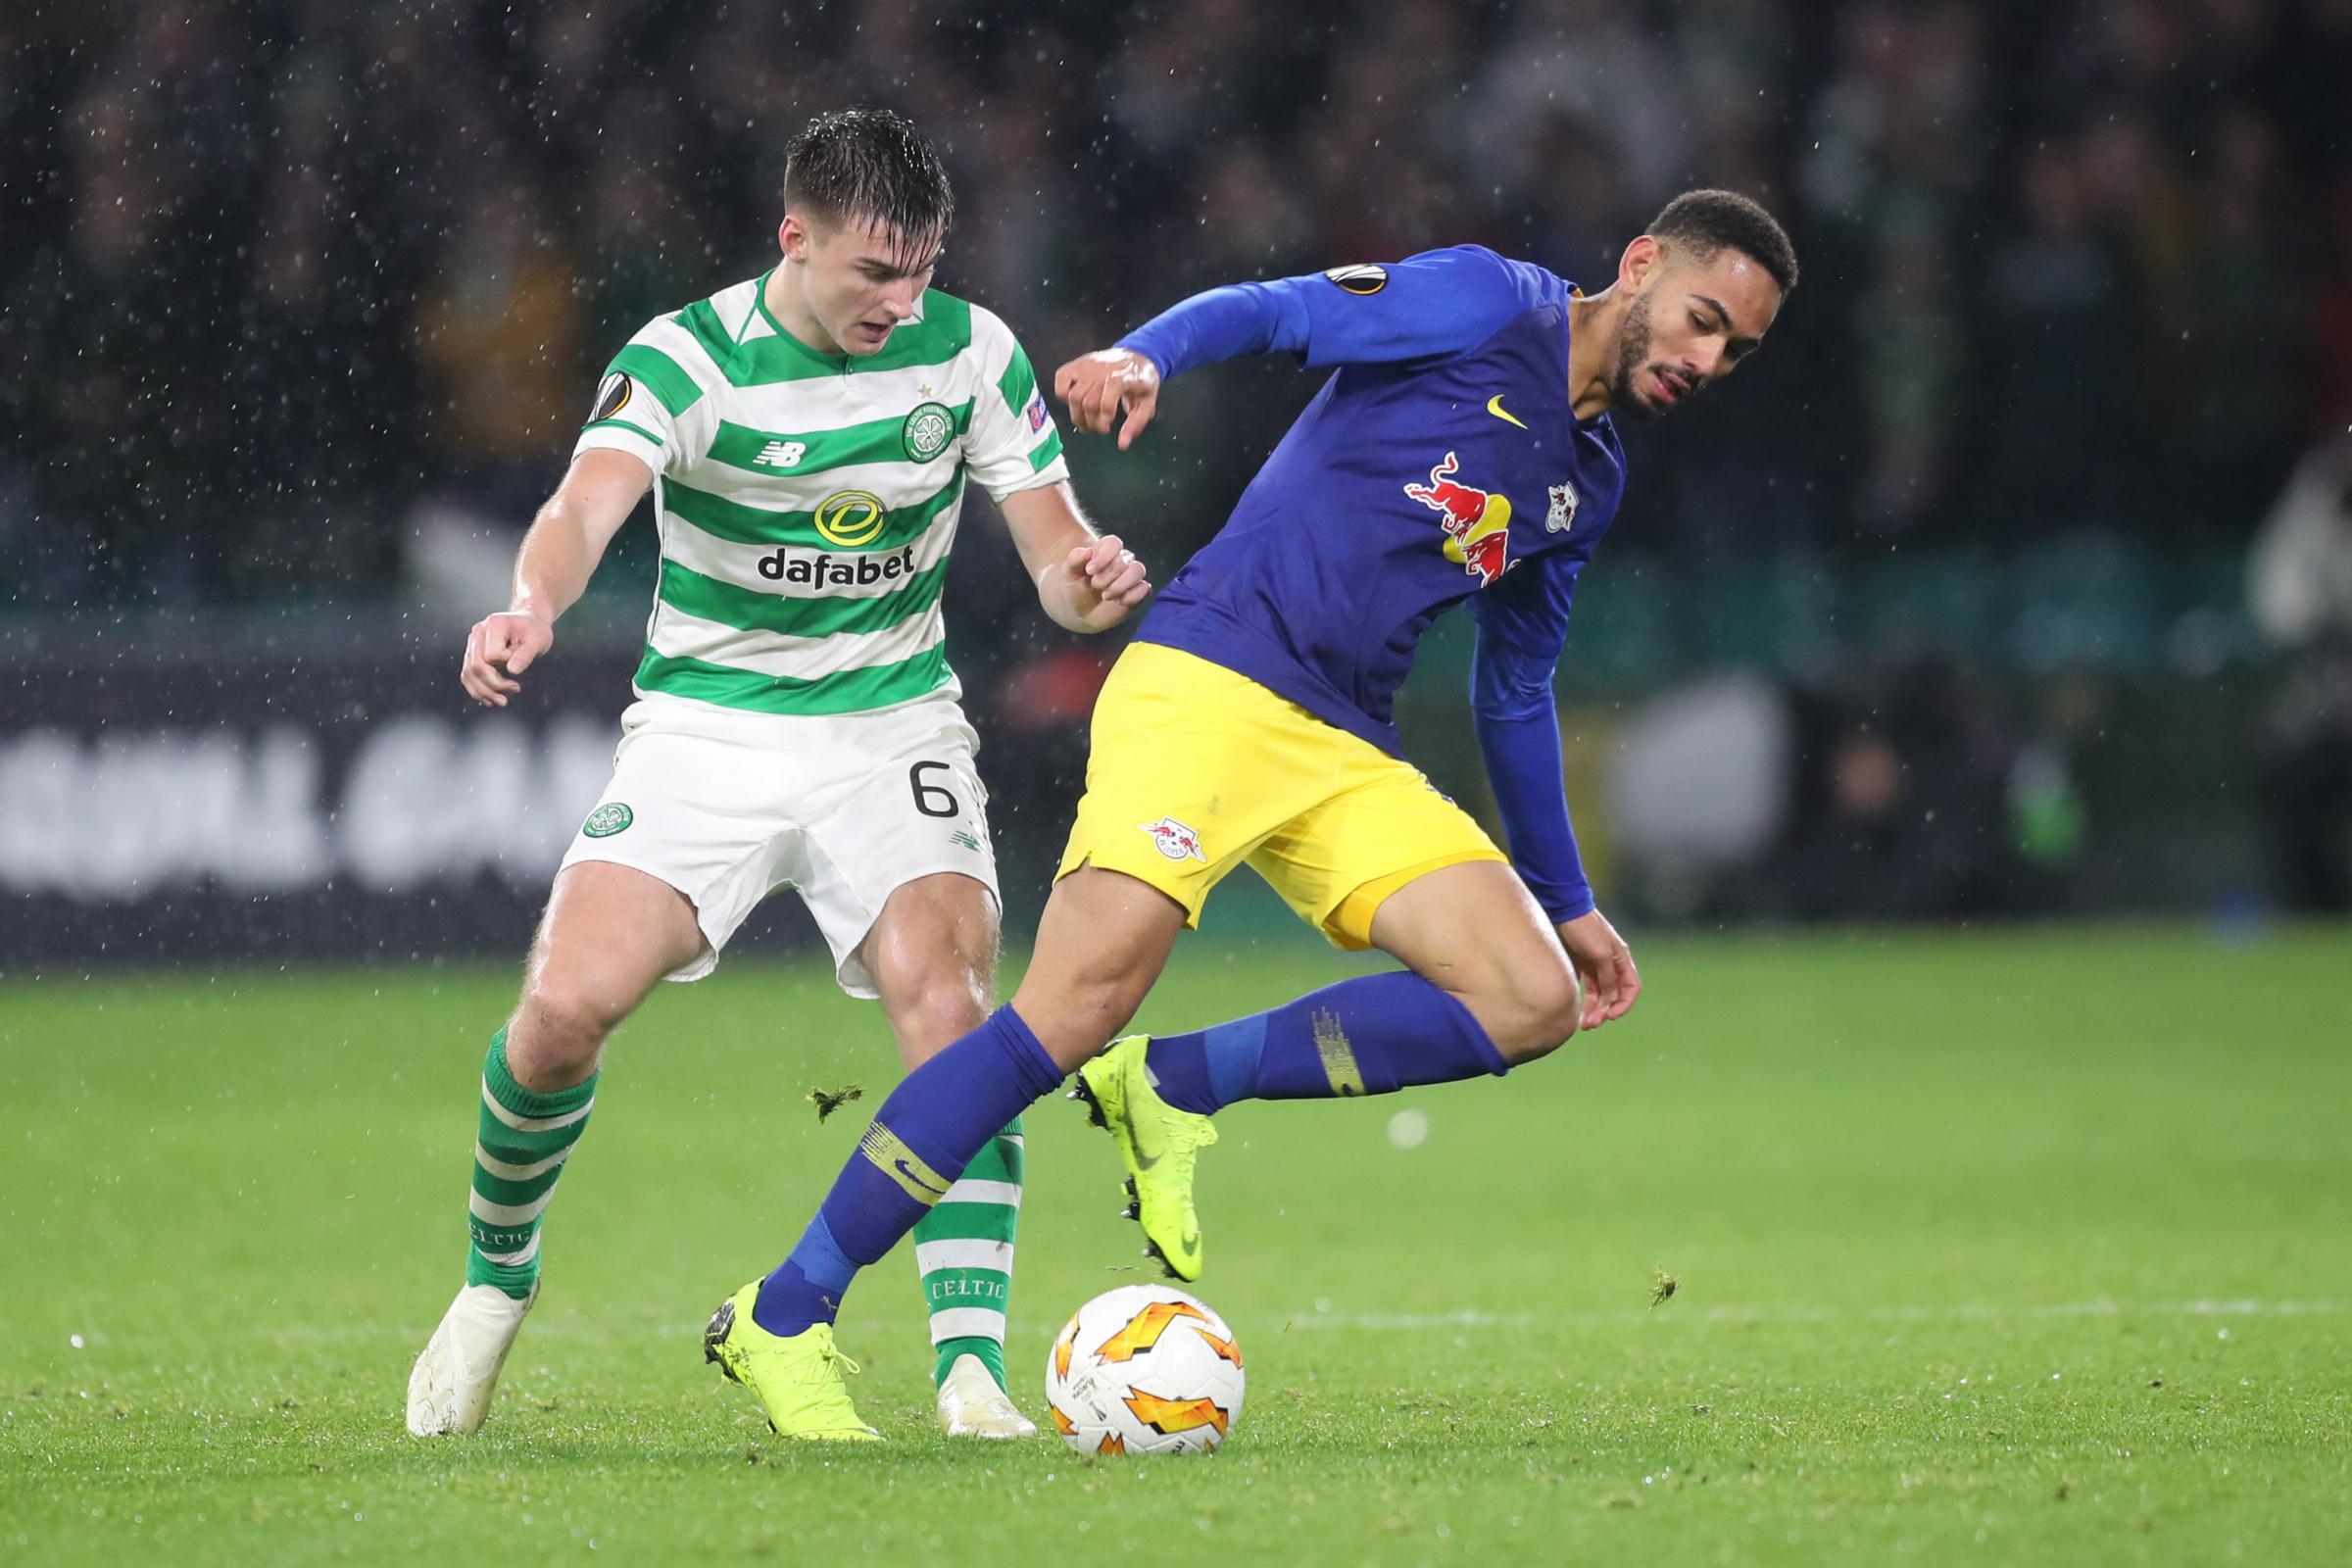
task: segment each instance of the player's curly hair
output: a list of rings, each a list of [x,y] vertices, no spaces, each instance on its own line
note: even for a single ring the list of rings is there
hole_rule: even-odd
[[[1706,262],[1728,246],[1751,258],[1771,275],[1785,296],[1796,286],[1799,270],[1793,246],[1780,223],[1758,203],[1735,192],[1718,189],[1697,189],[1683,193],[1670,201],[1649,225],[1646,233],[1672,247],[1686,249],[1698,261]]]
[[[874,220],[894,234],[909,260],[915,260],[945,237],[954,217],[954,201],[947,170],[935,148],[909,122],[888,109],[861,107],[816,116],[793,138],[787,150],[784,195],[786,211],[829,222]]]

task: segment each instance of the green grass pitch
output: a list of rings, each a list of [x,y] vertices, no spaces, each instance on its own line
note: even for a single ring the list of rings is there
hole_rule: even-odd
[[[928,1354],[906,1255],[869,1272],[851,1298],[844,1343],[867,1367],[854,1387],[890,1446],[861,1452],[787,1449],[700,1357],[699,1327],[716,1300],[784,1250],[895,1072],[877,1010],[841,1000],[816,966],[742,964],[658,997],[611,1054],[595,1121],[551,1211],[546,1291],[478,1441],[420,1445],[400,1430],[405,1370],[457,1281],[478,1058],[514,984],[507,970],[416,966],[0,983],[0,1562],[689,1561],[1030,1563],[1040,1561],[1999,1563],[2352,1563],[2352,938],[2312,929],[2230,948],[2185,928],[1657,940],[1642,950],[1651,993],[1636,1015],[1513,1077],[1360,1103],[1239,1107],[1203,1166],[1209,1301],[1234,1323],[1249,1363],[1250,1406],[1226,1450],[1205,1459],[1082,1461],[1058,1444],[951,1447],[928,1428]],[[1034,1416],[1051,1331],[1083,1298],[1143,1276],[1107,1142],[1057,1101],[1034,1110],[1010,1362]],[[1347,970],[1309,945],[1256,946],[1192,937],[1143,1022],[1187,1027],[1270,1004]],[[867,1098],[820,1127],[805,1096],[854,1080]],[[1393,1115],[1427,1116],[1417,1147],[1391,1141]],[[1653,1267],[1680,1283],[1652,1307]]]

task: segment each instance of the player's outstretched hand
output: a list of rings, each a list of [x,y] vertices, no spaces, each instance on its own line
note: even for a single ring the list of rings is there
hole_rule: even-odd
[[[1607,919],[1596,909],[1557,926],[1558,933],[1584,984],[1584,1009],[1579,1028],[1589,1030],[1627,1014],[1642,992],[1642,982],[1629,947]]]
[[[1117,446],[1125,451],[1154,416],[1161,378],[1157,368],[1149,358],[1129,350],[1108,347],[1073,360],[1058,368],[1054,382],[1056,394],[1063,399],[1075,428],[1098,434],[1108,433],[1123,407],[1127,416],[1118,433]]]
[[[1146,565],[1113,535],[1104,535],[1071,550],[1054,571],[1056,592],[1045,595],[1050,611],[1057,598],[1061,612],[1054,617],[1071,630],[1098,632],[1118,623],[1152,592]]]
[[[461,685],[480,706],[503,707],[521,687],[515,678],[553,644],[553,629],[543,617],[527,612],[494,612],[473,625],[468,635],[461,676]]]

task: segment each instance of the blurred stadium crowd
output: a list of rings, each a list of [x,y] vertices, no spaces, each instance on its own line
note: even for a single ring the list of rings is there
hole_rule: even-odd
[[[2307,442],[2352,408],[2352,5],[2343,0],[2100,0],[2090,4],[1552,0],[1502,7],[1390,0],[1316,15],[1230,0],[1155,10],[1081,4],[575,5],[432,0],[356,7],[322,0],[101,0],[0,14],[10,401],[6,491],[20,602],[106,593],[203,598],[386,581],[401,509],[432,486],[545,484],[606,356],[642,319],[767,264],[784,138],[808,112],[866,99],[902,107],[949,148],[962,217],[941,283],[997,307],[1049,362],[1199,286],[1476,239],[1594,278],[1667,194],[1699,181],[1765,197],[1798,236],[1811,285],[1740,397],[1694,420],[1636,488],[1649,540],[1679,546],[2031,533],[2062,520],[2243,538]]]
[[[1635,477],[1618,542],[1660,563],[1885,560],[1890,550],[1962,549],[2000,597],[2015,557],[2060,535],[2242,561],[2296,464],[2352,421],[2352,0],[1531,0],[1505,5],[1382,0],[1346,8],[843,0],[792,7],[466,0],[90,0],[0,10],[0,185],[9,195],[0,283],[7,430],[0,442],[0,615],[77,604],[234,605],[392,594],[418,517],[451,507],[517,528],[561,468],[604,360],[641,321],[769,265],[785,137],[810,113],[864,100],[903,109],[940,140],[957,180],[959,218],[939,284],[998,309],[1047,368],[1200,287],[1477,239],[1593,281],[1666,196],[1696,182],[1747,190],[1781,213],[1803,254],[1806,283],[1768,348],[1728,391],[1667,425],[1629,433]],[[1081,488],[1168,566],[1207,534],[1307,389],[1277,368],[1211,372],[1130,467],[1079,447]],[[1803,799],[1886,799],[1884,758],[1838,758],[1886,691],[1843,677]],[[1960,692],[1948,722],[1912,704],[1938,747],[2014,783],[2029,739],[1968,753],[1967,683],[1931,668],[1906,688]],[[2352,581],[2337,604],[2276,637],[2320,646],[2352,623]],[[2352,722],[2321,679],[2319,733],[2352,735]],[[2352,508],[2322,478],[2315,506]]]

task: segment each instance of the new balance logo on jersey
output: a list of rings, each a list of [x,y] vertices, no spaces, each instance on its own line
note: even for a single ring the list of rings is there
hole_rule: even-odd
[[[909,545],[888,556],[870,554],[847,556],[780,547],[759,561],[758,570],[764,579],[795,586],[823,590],[866,586],[912,576],[914,546]]]
[[[797,466],[807,451],[806,442],[771,440],[753,459],[754,465],[788,468]]]

